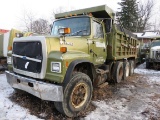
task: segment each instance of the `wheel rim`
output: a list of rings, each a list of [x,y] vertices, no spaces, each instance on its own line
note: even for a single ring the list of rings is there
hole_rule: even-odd
[[[83,106],[87,99],[87,85],[83,83],[80,83],[76,85],[73,90],[71,96],[71,102],[75,109],[76,108],[81,108],[79,107]]]

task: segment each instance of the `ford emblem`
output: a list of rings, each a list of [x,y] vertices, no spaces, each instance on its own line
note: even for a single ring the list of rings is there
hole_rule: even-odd
[[[27,60],[26,56],[23,56],[22,59]]]

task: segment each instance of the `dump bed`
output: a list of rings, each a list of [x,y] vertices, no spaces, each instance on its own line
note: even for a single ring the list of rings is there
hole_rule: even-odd
[[[115,24],[114,23],[111,33],[110,32],[107,36],[108,43],[107,50],[108,48],[107,55],[107,59],[112,60],[117,60],[127,58],[137,58],[138,48],[137,50],[138,45],[138,41],[135,35],[133,35],[130,31],[126,31],[128,30],[121,28],[124,30],[120,30],[118,26]]]

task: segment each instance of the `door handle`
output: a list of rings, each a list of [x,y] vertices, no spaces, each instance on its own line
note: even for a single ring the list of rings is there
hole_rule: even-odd
[[[93,53],[97,58],[97,54],[91,49],[90,48],[90,53]]]

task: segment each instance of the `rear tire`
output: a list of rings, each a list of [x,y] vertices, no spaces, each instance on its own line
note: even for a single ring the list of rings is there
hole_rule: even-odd
[[[113,76],[114,79],[116,83],[120,83],[122,79],[123,73],[123,62],[117,61],[114,67]]]
[[[150,69],[150,64],[147,60],[146,63],[146,69]]]
[[[73,117],[77,116],[78,113],[86,108],[87,108],[90,103],[92,97],[92,93],[93,89],[91,80],[88,75],[85,74],[80,72],[76,72],[72,77],[64,86],[64,94],[63,101],[61,102],[54,102],[54,104],[57,110],[63,114],[69,117]]]
[[[132,76],[134,73],[134,62],[135,61],[131,60],[129,62],[130,69],[129,67],[129,76]]]
[[[126,79],[129,75],[129,70],[130,66],[129,68],[129,62],[127,61],[126,60],[123,64],[124,67],[123,72],[123,80],[127,80]]]
[[[159,68],[157,63],[153,63],[153,66],[154,70],[158,70],[158,68]]]

